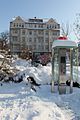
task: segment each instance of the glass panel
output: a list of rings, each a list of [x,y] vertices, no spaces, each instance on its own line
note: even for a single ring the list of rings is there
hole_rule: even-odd
[[[69,48],[66,52],[66,80],[70,80],[70,66],[71,68],[70,61],[70,52]]]
[[[58,54],[57,52],[54,56],[54,77],[53,75],[54,79],[54,83],[57,84],[58,83],[59,73],[59,69],[58,58]]]
[[[78,80],[78,49],[75,49],[73,53],[73,80],[76,81]]]

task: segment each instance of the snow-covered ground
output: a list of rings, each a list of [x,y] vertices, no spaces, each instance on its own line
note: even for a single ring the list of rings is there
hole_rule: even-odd
[[[20,83],[5,83],[1,86],[0,87],[0,120],[80,120],[80,89],[78,88],[73,88],[73,93],[71,94],[60,95],[57,93],[51,93],[51,86],[44,83],[50,83],[51,81],[51,64],[49,64],[46,66],[41,66],[41,65],[37,67],[31,67],[30,62],[31,61],[26,62],[26,61],[17,60],[17,62],[14,62],[13,65],[16,68],[20,70],[20,74],[19,72],[18,75],[25,73],[24,81]],[[38,92],[34,92],[32,89],[31,91],[28,85],[26,85],[26,80],[28,75],[30,75],[34,77],[37,82],[43,84],[39,87],[41,88],[36,87],[37,91]]]

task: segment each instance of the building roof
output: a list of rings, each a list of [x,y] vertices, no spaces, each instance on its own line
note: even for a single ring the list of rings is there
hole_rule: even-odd
[[[16,19],[20,19],[25,22],[30,23],[28,22],[33,23],[40,23],[38,22],[42,23],[46,23],[53,22],[57,23],[55,19],[51,18],[42,18],[44,19],[40,18],[37,18],[37,17],[26,19],[22,17],[18,16],[17,17],[13,17],[11,21],[12,22],[16,20]]]

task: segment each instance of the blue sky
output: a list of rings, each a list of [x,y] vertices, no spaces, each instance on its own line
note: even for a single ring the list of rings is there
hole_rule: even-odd
[[[28,18],[38,17],[39,18],[52,18],[56,19],[61,25],[62,23],[67,24],[65,23],[73,24],[74,20],[75,22],[76,13],[80,13],[80,0],[0,0],[0,32],[7,31],[5,30],[9,29],[9,23],[15,15],[16,16],[21,16],[27,19]]]

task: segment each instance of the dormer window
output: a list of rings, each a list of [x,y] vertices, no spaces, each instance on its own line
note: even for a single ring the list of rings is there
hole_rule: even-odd
[[[18,28],[18,24],[17,22],[17,26]]]
[[[21,24],[19,24],[19,27],[21,27]]]
[[[24,24],[22,24],[23,29],[24,28]]]

